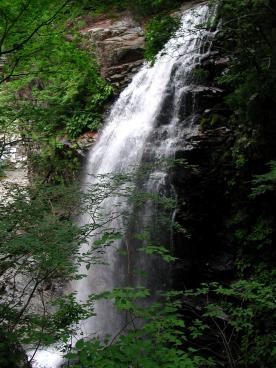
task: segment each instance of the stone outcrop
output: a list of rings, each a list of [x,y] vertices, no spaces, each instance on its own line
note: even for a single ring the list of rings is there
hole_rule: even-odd
[[[80,31],[82,34],[87,36],[90,45],[95,45],[95,50],[97,58],[101,68],[101,72],[103,76],[114,88],[118,92],[127,85],[133,76],[144,62],[145,34],[143,27],[135,20],[131,14],[127,13],[122,13],[116,19],[103,16],[95,20],[87,16],[85,20],[87,26]],[[204,0],[194,0],[186,3],[177,11],[172,12],[171,15],[175,17],[181,17],[182,12]]]
[[[2,174],[2,178],[0,175],[0,199],[4,196],[5,192],[5,186],[10,184],[10,183],[19,185],[24,186],[28,184],[28,178],[27,157],[24,144],[19,136],[3,137],[0,137],[0,140],[4,149],[0,158],[0,164],[4,165]]]
[[[144,31],[134,20],[130,15],[126,14],[118,20],[105,19],[94,21],[87,21],[88,24],[86,28],[81,31],[82,34],[86,35],[91,44],[95,45],[95,50],[101,69],[102,74],[105,79],[115,87],[115,90],[119,90],[126,86],[132,77],[138,70],[144,61]]]

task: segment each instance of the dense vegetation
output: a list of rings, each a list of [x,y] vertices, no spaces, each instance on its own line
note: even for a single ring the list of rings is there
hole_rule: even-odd
[[[80,254],[80,244],[94,231],[100,231],[103,225],[96,216],[92,227],[77,228],[72,220],[85,211],[95,216],[94,207],[100,207],[103,199],[115,191],[140,205],[149,197],[144,193],[133,193],[131,186],[120,186],[132,180],[128,177],[104,178],[100,185],[83,194],[71,182],[78,174],[80,165],[74,145],[67,146],[62,139],[73,140],[86,130],[97,131],[102,121],[102,112],[113,91],[100,76],[93,49],[79,33],[81,15],[89,11],[95,16],[108,12],[132,11],[138,20],[148,20],[146,57],[152,61],[177,27],[177,22],[169,16],[170,11],[183,2],[166,0],[106,1],[91,0],[69,1],[3,0],[0,5],[0,60],[1,64],[0,119],[0,161],[5,151],[7,137],[15,132],[29,146],[29,161],[36,174],[31,187],[8,186],[0,207],[0,295],[0,367],[15,368],[27,362],[23,347],[37,348],[59,342],[68,353],[68,340],[74,332],[74,323],[93,315],[94,296],[85,304],[79,305],[72,294],[45,303],[46,291],[70,280],[79,278],[77,265],[86,261],[87,269],[100,260],[100,251],[122,235],[110,231],[86,254]],[[201,117],[202,133],[219,132],[225,126],[229,136],[226,145],[217,146],[207,160],[209,173],[202,181],[201,192],[196,194],[203,204],[193,229],[178,227],[193,246],[193,233],[200,233],[202,241],[214,243],[205,252],[226,249],[234,257],[234,268],[223,280],[215,276],[205,280],[200,278],[184,291],[184,280],[177,281],[178,291],[166,292],[160,300],[142,309],[137,302],[148,297],[150,291],[144,288],[115,290],[100,297],[113,300],[119,310],[127,311],[132,320],[146,320],[146,324],[120,336],[110,343],[80,340],[67,356],[73,367],[172,367],[212,367],[273,368],[276,361],[275,338],[275,249],[276,129],[276,3],[272,0],[224,0],[219,2],[217,21],[222,20],[214,48],[228,63],[221,75],[204,65],[196,73],[197,79],[224,89],[224,99]],[[136,235],[141,244],[147,244],[147,255],[156,254],[173,264],[174,258],[162,247],[152,242],[147,232]],[[165,210],[171,212],[175,204],[163,197]],[[192,171],[194,167],[186,162],[181,170]],[[209,230],[204,224],[203,217],[208,218]],[[202,193],[209,193],[210,197],[202,199]],[[118,215],[111,212],[109,221]],[[217,197],[218,203],[215,211],[213,204]],[[76,254],[76,262],[72,263],[72,254]],[[160,198],[150,198],[160,204]]]
[[[108,0],[104,1],[96,0],[92,1],[88,0],[84,0],[84,6],[88,9],[94,12],[98,13],[107,12],[111,12],[115,10],[123,11],[124,10],[128,10],[132,11],[135,16],[139,18],[146,16],[150,16],[164,12],[169,11],[175,8],[184,1],[178,0],[153,0],[149,1],[145,0],[120,0],[122,1],[114,0]]]
[[[74,138],[85,130],[97,130],[100,124],[103,105],[113,91],[102,79],[92,49],[86,48],[85,41],[77,34],[78,22],[73,19],[81,13],[81,9],[67,1],[58,9],[56,0],[42,3],[18,1],[13,3],[7,2],[1,3],[1,21],[0,28],[3,35],[1,53],[4,63],[2,70],[2,83],[5,87],[1,94],[1,123],[3,132],[13,131],[15,120],[25,141],[29,140],[40,145],[40,151],[35,153],[30,149],[30,158],[40,175],[55,181],[66,181],[67,176],[72,177],[78,171],[78,163],[74,149],[69,147],[66,152],[61,138],[65,135],[67,139]],[[66,162],[75,157],[74,161],[66,166]]]

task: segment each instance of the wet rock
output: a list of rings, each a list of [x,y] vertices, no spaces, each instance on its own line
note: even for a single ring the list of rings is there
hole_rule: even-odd
[[[89,131],[83,134],[84,135],[79,136],[76,142],[78,147],[79,152],[84,156],[85,156],[87,152],[96,141],[98,136],[98,134],[97,132]]]
[[[86,156],[87,152],[95,142],[97,140],[98,134],[98,133],[93,131],[89,131],[77,137],[77,139],[70,139],[67,135],[63,136],[57,138],[58,142],[62,144],[64,149],[64,150],[69,149],[70,149],[76,152],[80,157],[81,158]]]

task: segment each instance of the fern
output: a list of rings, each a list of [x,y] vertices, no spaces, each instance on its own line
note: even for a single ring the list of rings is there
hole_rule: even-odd
[[[265,193],[274,191],[276,188],[276,161],[270,161],[268,164],[271,170],[264,174],[260,175],[256,175],[252,181],[253,187],[252,186],[252,191],[249,197],[251,198],[255,198],[256,196],[261,195]]]

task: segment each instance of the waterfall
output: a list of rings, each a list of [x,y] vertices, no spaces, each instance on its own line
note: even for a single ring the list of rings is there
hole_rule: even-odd
[[[84,186],[93,186],[97,180],[97,176],[112,173],[126,173],[145,160],[153,162],[173,156],[179,144],[183,143],[181,137],[195,134],[196,126],[192,124],[194,119],[193,108],[184,116],[182,110],[193,82],[192,73],[195,66],[203,56],[202,51],[202,46],[206,36],[205,32],[197,30],[196,26],[207,20],[209,15],[207,4],[187,12],[183,15],[180,29],[176,35],[166,46],[153,67],[145,65],[133,79],[132,83],[123,91],[114,105],[97,144],[91,149],[86,165],[86,175],[84,181]],[[97,265],[93,267],[86,277],[76,282],[74,286],[79,301],[85,301],[89,294],[101,292],[122,286],[124,267],[118,263],[116,248],[120,247],[120,242],[106,250],[105,260],[108,266]],[[101,335],[107,334],[112,335],[121,330],[122,322],[121,318],[107,301],[96,302],[95,309],[97,316],[83,323],[84,335],[88,336],[93,333]],[[164,184],[166,173],[156,169],[146,186],[147,191],[161,191]],[[115,207],[118,199],[114,196],[106,199],[101,210],[108,215],[111,209]],[[89,219],[84,216],[81,220],[82,224],[88,223]],[[86,273],[85,264],[80,273]],[[113,226],[117,227],[121,225],[117,221]]]
[[[146,63],[135,76],[130,84],[120,95],[113,107],[106,121],[97,143],[91,148],[85,167],[84,188],[94,186],[97,182],[97,176],[112,173],[127,173],[134,167],[146,162],[155,162],[174,156],[177,150],[189,149],[187,138],[197,133],[197,119],[194,86],[193,70],[210,51],[210,44],[214,34],[210,31],[200,29],[199,24],[206,22],[213,15],[207,4],[201,4],[185,12],[182,17],[180,28],[174,37],[168,42],[163,51],[159,54],[153,68]],[[117,250],[121,243],[119,241],[111,247],[107,247],[104,257],[107,265],[93,265],[88,272],[83,264],[79,273],[86,273],[87,277],[72,283],[71,288],[76,292],[78,301],[85,301],[89,294],[101,292],[123,286],[126,278],[124,265],[120,265],[120,260]],[[86,337],[108,334],[115,335],[122,327],[123,319],[108,302],[96,302],[95,308],[96,316],[81,323],[80,327]],[[155,167],[149,180],[145,184],[146,190],[158,193],[165,191],[167,172],[159,167]],[[102,215],[109,214],[110,210],[117,206],[118,198],[112,196],[105,199],[102,205]],[[145,261],[142,266],[137,259],[136,263],[150,271],[152,280],[158,276],[158,264],[156,269]],[[35,367],[48,367],[43,360],[45,356],[45,350],[37,353]],[[80,220],[80,225],[87,224],[90,220],[88,215],[83,215]],[[112,225],[116,227],[122,227],[122,219],[113,220]],[[161,287],[166,280],[160,280],[157,287]],[[51,367],[57,367],[59,363],[57,357],[57,363],[51,363]],[[84,245],[82,251],[86,251],[90,245]],[[123,208],[128,203],[121,203]]]

